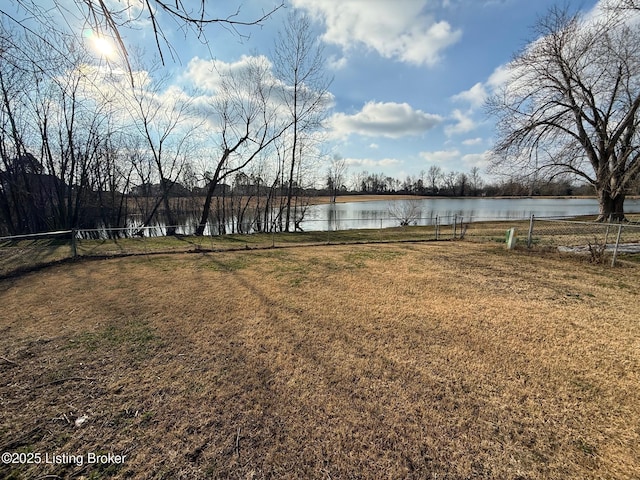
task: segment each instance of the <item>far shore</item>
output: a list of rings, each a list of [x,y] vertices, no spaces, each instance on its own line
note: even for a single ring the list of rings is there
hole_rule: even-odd
[[[434,199],[454,199],[458,198],[471,199],[522,199],[526,198],[547,199],[595,199],[595,196],[580,196],[576,195],[560,196],[506,196],[484,197],[456,197],[434,196],[427,196],[400,194],[355,194],[351,195],[345,195],[337,196],[335,203],[361,202],[370,201],[384,201],[407,200]],[[313,205],[327,204],[331,203],[331,196],[319,196],[317,197],[310,197],[309,203]],[[640,198],[640,196],[628,196],[627,199],[633,199]]]

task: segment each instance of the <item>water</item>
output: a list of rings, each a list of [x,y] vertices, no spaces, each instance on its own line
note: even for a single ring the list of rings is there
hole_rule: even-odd
[[[400,225],[402,215],[409,205],[415,209],[408,223],[419,225],[433,225],[437,222],[441,225],[452,224],[456,216],[458,222],[529,219],[532,214],[538,217],[567,217],[598,214],[598,204],[596,199],[519,198],[512,199],[502,198],[430,198],[428,199],[365,201],[333,204],[312,205],[307,208],[300,226],[305,231],[314,231],[387,228]],[[128,220],[126,232],[120,232],[120,236],[130,236],[141,233],[145,236],[153,237],[167,235],[167,224],[161,220],[151,227],[140,230],[140,216],[131,215]],[[178,234],[187,235],[194,234],[199,216],[174,214]],[[90,230],[82,230],[81,235],[85,238],[108,238],[107,227]],[[640,212],[640,199],[626,199],[625,212]],[[242,224],[240,231],[250,233],[255,231],[249,214]],[[216,235],[220,233],[220,225],[209,222],[204,235]],[[233,219],[236,223],[232,225],[231,214],[227,214],[226,233],[238,231],[237,219]],[[389,212],[395,210],[395,216]]]
[[[598,213],[598,203],[596,199],[588,198],[559,199],[555,198],[431,198],[411,200],[417,210],[417,220],[412,220],[410,224],[425,225],[434,225],[437,216],[440,224],[453,223],[454,216],[461,217],[466,221],[519,219],[528,219],[532,215],[539,217],[570,217],[582,215],[593,215]],[[309,231],[366,228],[382,228],[400,225],[400,220],[389,213],[395,209],[396,215],[406,209],[407,202],[401,200],[353,202],[310,206],[301,225],[304,231]],[[640,199],[626,199],[625,204],[625,212],[640,212]]]

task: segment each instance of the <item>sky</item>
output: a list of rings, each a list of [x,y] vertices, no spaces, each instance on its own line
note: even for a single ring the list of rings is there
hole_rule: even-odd
[[[554,5],[568,5],[574,10],[590,11],[599,1],[509,0],[286,0],[286,5],[258,26],[234,29],[213,25],[206,30],[208,45],[166,21],[164,32],[175,51],[171,53],[165,48],[164,74],[170,75],[167,90],[185,87],[187,83],[204,85],[211,80],[203,67],[212,60],[230,69],[238,67],[251,55],[271,56],[275,39],[289,12],[296,10],[311,16],[314,33],[324,49],[327,76],[333,80],[329,88],[333,102],[326,121],[327,130],[325,150],[327,160],[335,156],[346,159],[351,176],[363,171],[385,174],[403,180],[409,175],[416,176],[434,164],[446,171],[465,172],[476,166],[484,173],[494,134],[494,124],[483,107],[484,101],[504,79],[504,67],[514,55],[535,38],[532,26]],[[279,0],[231,0],[211,2],[212,14],[225,18],[239,8],[238,19],[253,19],[277,5]],[[139,27],[123,32],[128,47],[137,46],[150,53],[157,52],[151,26],[141,17]],[[118,5],[117,0],[107,1]]]

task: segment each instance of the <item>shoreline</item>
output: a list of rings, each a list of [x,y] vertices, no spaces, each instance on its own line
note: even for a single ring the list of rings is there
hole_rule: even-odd
[[[336,203],[364,202],[369,201],[379,201],[412,200],[435,199],[503,199],[507,200],[511,199],[515,200],[520,199],[597,199],[596,195],[590,196],[571,195],[565,196],[496,196],[474,197],[468,196],[464,197],[454,196],[439,196],[396,194],[355,194],[351,195],[340,195],[336,197]],[[319,205],[331,203],[330,196],[309,197],[309,205]],[[625,197],[628,199],[640,199],[639,195],[632,195]]]

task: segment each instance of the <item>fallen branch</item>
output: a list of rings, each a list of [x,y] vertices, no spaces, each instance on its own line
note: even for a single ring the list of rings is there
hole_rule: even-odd
[[[240,437],[241,427],[238,427],[237,432],[235,446],[235,450],[237,455],[240,456]]]
[[[1,359],[9,363],[15,365],[19,365],[16,362],[12,361],[7,358],[3,356],[0,356],[0,360]]]

